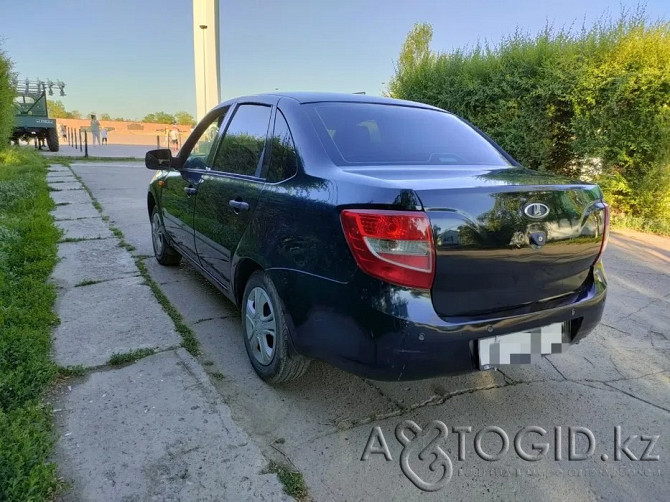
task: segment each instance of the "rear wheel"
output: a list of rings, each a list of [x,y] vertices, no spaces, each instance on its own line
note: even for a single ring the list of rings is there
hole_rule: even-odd
[[[162,265],[170,266],[177,265],[180,263],[182,257],[169,243],[159,213],[158,206],[155,206],[152,212],[151,220],[152,234],[152,240],[154,252],[157,261]]]
[[[55,152],[59,151],[59,140],[56,128],[48,128],[46,138],[48,147],[50,151]]]
[[[256,373],[264,380],[270,383],[282,383],[297,379],[304,374],[309,365],[310,360],[296,353],[291,349],[289,339],[289,329],[285,320],[283,304],[270,278],[263,271],[257,271],[252,274],[246,286],[242,303],[242,323],[245,345],[249,359]]]

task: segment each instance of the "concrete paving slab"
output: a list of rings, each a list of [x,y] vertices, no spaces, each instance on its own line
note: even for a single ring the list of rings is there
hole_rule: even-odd
[[[103,222],[101,218],[84,218],[86,219],[68,220],[60,220],[55,222],[56,226],[64,231],[63,239],[97,239],[109,237],[113,235],[108,226]]]
[[[192,324],[205,320],[224,317],[234,317],[239,319],[240,314],[233,304],[222,295],[215,287],[208,283],[203,285],[200,281],[205,282],[205,278],[197,278],[195,282],[191,281],[170,282],[162,284],[161,289],[171,302],[180,312],[188,324]]]
[[[63,412],[56,414],[61,435],[55,450],[61,476],[73,482],[73,489],[62,496],[63,501],[103,500],[114,501],[171,500],[215,501],[219,500],[260,501],[289,500],[275,474],[261,474],[268,465],[259,449],[233,421],[228,408],[222,401],[195,360],[183,348],[151,356],[120,369],[94,373],[71,386],[71,391],[64,389],[57,405]]]
[[[152,254],[150,257],[143,259],[143,262],[149,274],[154,281],[161,285],[168,283],[181,281],[194,280],[198,280],[199,273],[194,269],[184,260],[177,266],[166,266],[159,264]]]
[[[50,192],[50,195],[56,204],[66,203],[75,204],[80,203],[84,203],[91,204],[92,200],[86,191],[82,190],[69,190],[67,191],[60,191]]]
[[[66,176],[51,178],[47,175],[47,181],[49,185],[55,189],[58,189],[59,185],[66,183],[71,183],[78,182],[78,180],[72,176]]]
[[[137,348],[154,348],[163,349],[178,346],[181,342],[181,337],[175,330],[172,321],[157,302],[149,287],[145,285],[141,277],[132,277],[64,290],[56,300],[55,310],[61,321],[54,331],[54,358],[57,363],[64,366],[79,365],[90,367],[106,364],[114,353],[126,353]]]
[[[151,179],[156,172],[145,168],[142,162],[108,162],[98,164],[90,163],[73,163],[72,168],[94,194],[102,206],[105,214],[109,216],[111,222],[123,232],[126,241],[136,247],[135,255],[153,255],[150,221],[147,209],[147,188]]]
[[[52,192],[54,191],[77,190],[83,190],[83,186],[80,182],[75,180],[76,181],[69,181],[65,182],[57,181],[48,181],[48,184]]]
[[[106,281],[131,276],[138,276],[139,272],[130,254],[123,248],[118,245],[118,240],[114,238],[95,240],[86,240],[78,242],[60,243],[58,251],[59,261],[55,267],[52,276],[52,281],[60,287],[71,288],[85,281]]]
[[[46,177],[47,181],[76,180],[73,174],[70,170],[65,171],[49,171]]]
[[[53,164],[48,167],[48,171],[49,173],[62,172],[71,173],[71,171],[68,167],[61,164]]]
[[[56,206],[51,212],[55,220],[71,220],[85,218],[100,218],[100,213],[89,203],[84,204],[69,204]]]

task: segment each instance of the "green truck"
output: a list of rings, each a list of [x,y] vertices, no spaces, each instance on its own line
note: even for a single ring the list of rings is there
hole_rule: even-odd
[[[27,81],[21,90],[17,89],[17,95],[14,100],[15,116],[15,125],[10,140],[18,144],[21,139],[28,141],[35,140],[38,147],[42,146],[45,140],[50,151],[55,152],[59,151],[59,137],[56,125],[56,120],[48,118],[48,114],[46,94],[46,85],[40,81],[36,84]]]

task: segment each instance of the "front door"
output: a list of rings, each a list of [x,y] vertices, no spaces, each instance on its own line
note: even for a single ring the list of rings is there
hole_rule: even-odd
[[[195,204],[199,187],[208,164],[211,160],[213,147],[216,142],[219,130],[228,108],[224,108],[212,116],[208,122],[199,125],[198,129],[202,131],[196,143],[189,153],[182,167],[178,170],[172,170],[165,179],[161,195],[162,199],[161,204],[163,211],[162,215],[165,228],[171,240],[181,253],[188,256],[197,261],[195,246],[193,223]]]
[[[193,215],[195,204],[195,199],[189,188],[197,185],[197,174],[185,171],[170,171],[168,175],[164,180],[161,197],[162,216],[165,229],[173,245],[183,254],[195,258],[195,252],[193,226]]]
[[[237,106],[218,147],[212,163],[212,169],[205,174],[199,187],[196,205],[194,222],[196,246],[201,265],[226,288],[230,287],[232,258],[248,225],[263,187],[263,181],[259,178],[262,168],[272,107],[268,104],[254,103],[242,103]]]

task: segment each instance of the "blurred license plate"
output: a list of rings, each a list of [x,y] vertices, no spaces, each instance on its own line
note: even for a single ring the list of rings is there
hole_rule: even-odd
[[[487,338],[478,339],[480,369],[488,369],[495,366],[534,363],[539,361],[542,355],[561,353],[568,344],[563,342],[566,331],[566,323],[557,323],[551,325],[526,331]]]

